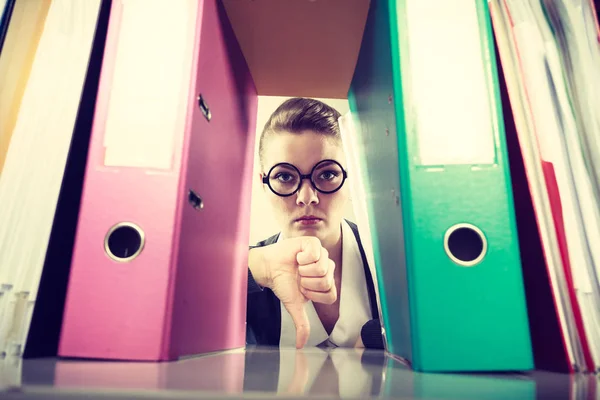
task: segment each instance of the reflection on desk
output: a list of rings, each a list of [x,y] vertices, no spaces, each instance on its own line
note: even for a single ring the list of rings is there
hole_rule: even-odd
[[[17,358],[0,359],[0,390],[6,390],[2,397],[15,398],[77,397],[84,393],[93,393],[95,398],[118,394],[131,398],[138,396],[196,398],[206,395],[216,396],[264,395],[357,398],[482,399],[535,399],[539,398],[584,399],[596,398],[596,378],[592,375],[569,375],[541,372],[522,374],[438,374],[413,372],[407,366],[379,351],[338,348],[313,348],[301,350],[258,347],[243,349],[201,356],[175,362],[153,363],[45,359],[22,360]]]
[[[276,351],[261,349],[254,349],[246,353],[246,364],[244,380],[244,391],[274,392],[278,394],[300,394],[323,395],[347,398],[367,398],[373,396],[377,396],[380,392],[387,359],[383,352],[365,352],[361,349],[333,348],[312,348],[303,350],[283,349]]]

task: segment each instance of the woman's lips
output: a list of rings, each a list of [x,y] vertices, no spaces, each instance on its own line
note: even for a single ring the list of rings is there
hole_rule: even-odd
[[[302,225],[306,226],[313,225],[317,224],[323,220],[319,218],[314,216],[304,216],[294,221]]]

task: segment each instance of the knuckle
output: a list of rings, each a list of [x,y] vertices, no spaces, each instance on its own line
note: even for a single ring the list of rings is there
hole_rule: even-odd
[[[327,274],[328,270],[327,265],[321,263],[317,265],[317,274],[320,276],[324,276]]]
[[[320,280],[318,284],[319,290],[324,291],[328,290],[330,289],[330,285],[328,281],[326,280]]]

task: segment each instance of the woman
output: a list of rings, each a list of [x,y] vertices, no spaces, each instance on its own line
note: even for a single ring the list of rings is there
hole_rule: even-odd
[[[286,101],[277,108],[266,123],[259,142],[260,178],[281,228],[281,232],[251,247],[249,257],[247,332],[249,344],[284,346],[295,345],[298,349],[306,346],[383,347],[373,281],[356,226],[342,217],[349,195],[349,188],[346,182],[345,158],[338,123],[340,112],[315,99],[294,98]]]

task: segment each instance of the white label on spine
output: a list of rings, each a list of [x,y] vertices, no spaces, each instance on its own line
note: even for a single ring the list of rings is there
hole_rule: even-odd
[[[406,89],[413,100],[408,104],[408,118],[416,135],[418,143],[417,164],[441,166],[455,164],[493,164],[495,160],[495,128],[497,124],[492,88],[488,90],[489,68],[482,52],[482,35],[480,31],[476,0],[408,0],[406,4],[408,26],[399,29],[408,29],[410,73]],[[417,118],[411,123],[409,118]]]
[[[196,2],[192,0],[182,0],[167,2],[152,0],[121,0],[122,12],[118,36],[113,78],[111,84],[104,139],[105,153],[104,162],[106,166],[136,167],[162,169],[171,168],[176,135],[183,133],[190,71],[189,59],[192,52]]]

